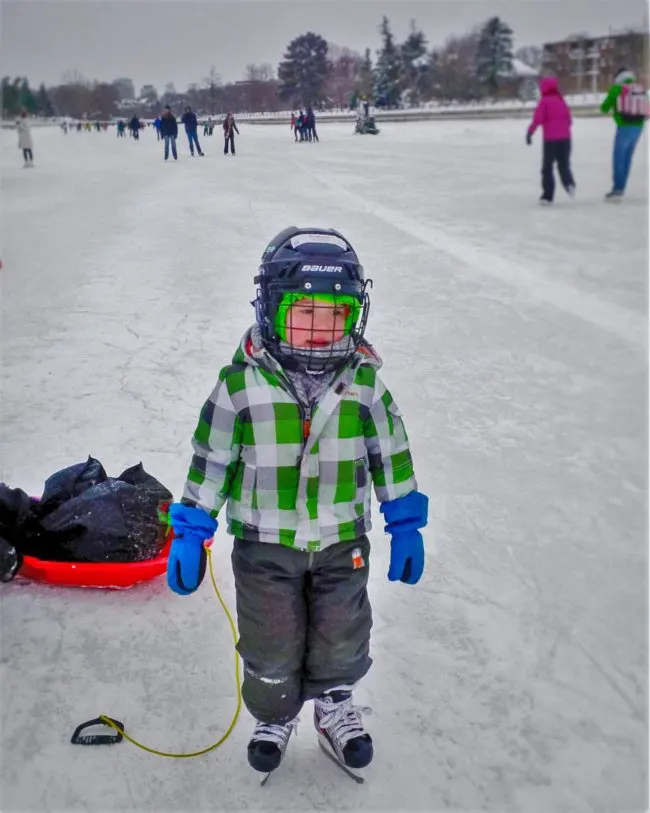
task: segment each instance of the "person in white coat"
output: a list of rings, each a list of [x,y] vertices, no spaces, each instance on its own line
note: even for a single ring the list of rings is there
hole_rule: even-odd
[[[23,151],[23,155],[25,162],[24,167],[33,167],[33,145],[30,126],[27,117],[27,111],[23,109],[20,117],[17,122],[18,140],[18,147]]]

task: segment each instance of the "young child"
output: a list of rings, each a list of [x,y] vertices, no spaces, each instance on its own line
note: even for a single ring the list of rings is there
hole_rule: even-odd
[[[570,196],[575,195],[575,182],[570,165],[571,143],[571,128],[572,120],[570,111],[559,89],[556,77],[549,76],[541,79],[540,84],[541,98],[535,111],[533,119],[527,131],[526,141],[529,146],[532,142],[532,137],[537,127],[542,126],[543,132],[542,196],[540,202],[547,205],[553,202],[555,187],[553,167],[557,162],[559,175],[565,189]]]
[[[427,524],[428,499],[417,490],[407,437],[398,408],[377,374],[382,361],[363,337],[370,303],[363,269],[350,243],[335,230],[286,228],[264,250],[257,278],[256,323],[245,334],[231,364],[221,370],[217,385],[203,407],[193,441],[194,452],[182,500],[169,508],[174,535],[168,566],[168,585],[183,596],[196,591],[204,576],[206,561],[203,543],[215,533],[219,511],[227,500],[228,532],[235,537],[232,555],[240,636],[238,650],[244,661],[243,698],[257,724],[248,748],[249,764],[265,774],[279,766],[305,700],[315,700],[314,721],[321,745],[348,768],[363,768],[373,760],[373,744],[352,699],[352,688],[370,669],[369,639],[372,620],[367,590],[370,544],[370,488],[371,480],[392,538],[389,580],[417,584],[424,569],[424,546],[419,530]]]

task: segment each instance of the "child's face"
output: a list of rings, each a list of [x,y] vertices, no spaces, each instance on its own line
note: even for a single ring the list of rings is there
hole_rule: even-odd
[[[297,348],[315,348],[328,346],[342,339],[345,334],[345,322],[348,315],[348,306],[306,298],[297,301],[287,310],[286,321],[286,330],[287,342]]]

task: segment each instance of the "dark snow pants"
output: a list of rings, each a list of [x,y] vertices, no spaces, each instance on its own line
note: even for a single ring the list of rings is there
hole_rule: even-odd
[[[356,540],[336,544],[319,552],[309,553],[280,545],[235,539],[232,558],[236,589],[238,622],[240,638],[237,648],[244,661],[243,699],[255,720],[270,723],[284,723],[294,718],[300,711],[304,702],[338,686],[351,686],[363,677],[370,668],[369,645],[372,616],[367,590],[370,544],[366,536]]]
[[[563,186],[567,189],[575,184],[570,165],[571,139],[553,141],[544,141],[543,148],[542,181],[543,197],[548,200],[553,200],[555,188],[553,169],[554,164],[557,163],[559,175]]]

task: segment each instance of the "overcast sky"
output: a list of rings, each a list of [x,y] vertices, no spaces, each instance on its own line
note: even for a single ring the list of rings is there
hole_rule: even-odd
[[[331,42],[363,52],[367,46],[376,51],[380,42],[378,27],[383,13],[388,16],[398,41],[406,37],[411,17],[423,28],[430,45],[441,45],[449,35],[462,33],[492,15],[500,16],[514,29],[516,47],[561,39],[576,31],[602,35],[613,29],[646,25],[646,0],[419,0],[298,0],[289,3],[272,0],[238,0],[234,2],[179,0],[164,3],[157,0],[2,0],[2,51],[0,62],[2,75],[26,75],[32,84],[59,84],[65,71],[76,70],[89,79],[109,81],[119,77],[132,77],[138,93],[143,84],[152,83],[162,92],[167,82],[174,82],[178,91],[185,90],[189,82],[200,82],[213,64],[225,82],[244,78],[246,64],[268,62],[276,67],[289,40],[311,29]]]

